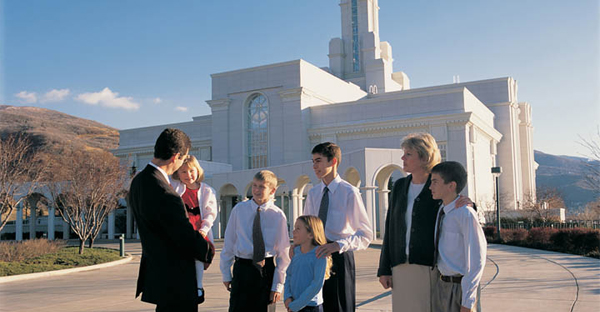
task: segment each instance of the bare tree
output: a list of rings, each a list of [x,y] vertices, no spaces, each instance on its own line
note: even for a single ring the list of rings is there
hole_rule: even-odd
[[[540,220],[544,222],[551,221],[556,221],[557,217],[555,211],[556,208],[565,208],[564,200],[562,199],[562,195],[558,190],[551,188],[537,188],[535,197],[531,194],[526,194],[521,204],[524,214],[529,217],[530,220]]]
[[[586,182],[587,186],[595,192],[598,199],[600,196],[600,125],[597,129],[597,132],[588,139],[586,139],[580,136],[581,141],[579,143],[588,150],[588,155],[586,155],[590,160],[585,163],[586,169]]]
[[[0,225],[0,231],[6,225],[15,208],[21,201],[25,200],[26,196],[32,192],[40,178],[43,168],[43,164],[39,161],[38,154],[33,148],[30,140],[20,135],[10,135],[0,138],[0,216],[3,216]]]
[[[578,219],[583,220],[600,220],[600,198],[598,198],[593,202],[591,202],[587,204],[583,212],[581,212],[577,215]]]
[[[53,201],[62,218],[67,222],[80,241],[79,253],[83,254],[85,241],[89,239],[91,248],[94,241],[101,230],[102,224],[110,212],[118,208],[118,200],[123,193],[127,177],[127,171],[112,154],[104,151],[65,151],[64,153],[55,157],[51,162],[51,170],[47,171],[48,186]]]

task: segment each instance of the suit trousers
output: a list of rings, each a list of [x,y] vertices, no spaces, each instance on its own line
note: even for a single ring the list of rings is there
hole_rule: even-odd
[[[331,274],[329,279],[324,282],[322,294],[323,294],[323,310],[326,312],[350,312],[355,311],[355,265],[354,256],[352,251],[348,251],[343,253],[336,252],[331,255],[332,259]]]
[[[174,311],[189,312],[198,312],[198,304],[196,303],[175,303],[171,304],[160,304],[156,306],[156,312],[170,312]]]
[[[432,311],[456,312],[460,312],[462,299],[462,288],[460,283],[442,281],[438,270],[434,287],[432,290]],[[480,287],[478,284],[476,301],[471,310],[473,312],[481,312],[480,295]]]
[[[272,286],[275,267],[274,258],[270,257],[265,259],[265,264],[261,271],[256,267],[250,259],[242,259],[236,257],[233,268],[233,275],[231,285],[231,290],[229,304],[229,312],[235,312],[252,311],[258,312],[267,311],[267,306],[270,301],[270,294]]]

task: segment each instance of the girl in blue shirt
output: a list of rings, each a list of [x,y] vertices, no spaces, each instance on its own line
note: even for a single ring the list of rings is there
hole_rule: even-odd
[[[323,307],[322,288],[325,279],[329,278],[329,270],[331,266],[331,257],[317,258],[315,252],[317,247],[327,243],[325,236],[322,222],[318,217],[305,215],[299,217],[295,223],[293,232],[294,246],[294,255],[287,270],[284,291],[285,306],[287,310],[295,312],[300,311],[309,312],[307,311],[323,312]]]

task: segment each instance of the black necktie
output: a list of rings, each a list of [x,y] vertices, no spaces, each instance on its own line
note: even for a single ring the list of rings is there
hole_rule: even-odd
[[[253,262],[260,272],[263,265],[259,263],[265,259],[265,245],[263,237],[261,228],[260,215],[260,206],[256,209],[256,214],[254,218],[253,225],[252,235],[253,243]]]
[[[323,192],[323,195],[321,201],[318,216],[322,221],[323,225],[323,229],[325,226],[327,219],[328,210],[329,202],[328,189],[325,185]]]
[[[435,247],[433,263],[433,267],[435,267],[437,263],[437,261],[439,254],[439,243],[441,235],[442,225],[445,214],[444,208],[442,207],[439,214],[437,222],[437,229],[435,241]]]

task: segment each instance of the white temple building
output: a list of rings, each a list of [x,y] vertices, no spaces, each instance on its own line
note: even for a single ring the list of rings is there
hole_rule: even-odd
[[[303,201],[309,188],[318,183],[312,169],[311,148],[318,143],[328,141],[337,143],[343,151],[339,172],[342,177],[360,189],[377,238],[381,237],[388,204],[388,182],[391,176],[403,176],[400,143],[405,135],[415,132],[430,132],[437,140],[443,159],[461,162],[469,173],[468,185],[463,192],[484,209],[494,209],[495,183],[490,167],[501,166],[500,188],[503,207],[515,209],[530,194],[535,194],[535,164],[533,156],[531,110],[530,104],[517,100],[517,81],[508,77],[412,89],[407,74],[393,71],[392,48],[388,42],[379,40],[378,0],[340,0],[342,36],[329,42],[329,68],[320,68],[302,59],[212,74],[212,98],[207,101],[212,115],[194,117],[192,121],[120,131],[120,146],[113,153],[140,171],[151,160],[155,141],[161,131],[168,127],[178,128],[186,132],[192,140],[193,147],[190,153],[198,157],[207,174],[206,182],[215,189],[220,200],[219,217],[212,232],[222,237],[228,216],[234,204],[248,197],[252,176],[261,168],[272,170],[280,179],[275,203],[285,211],[290,227],[303,210]],[[128,238],[136,234],[133,222],[128,212]]]

